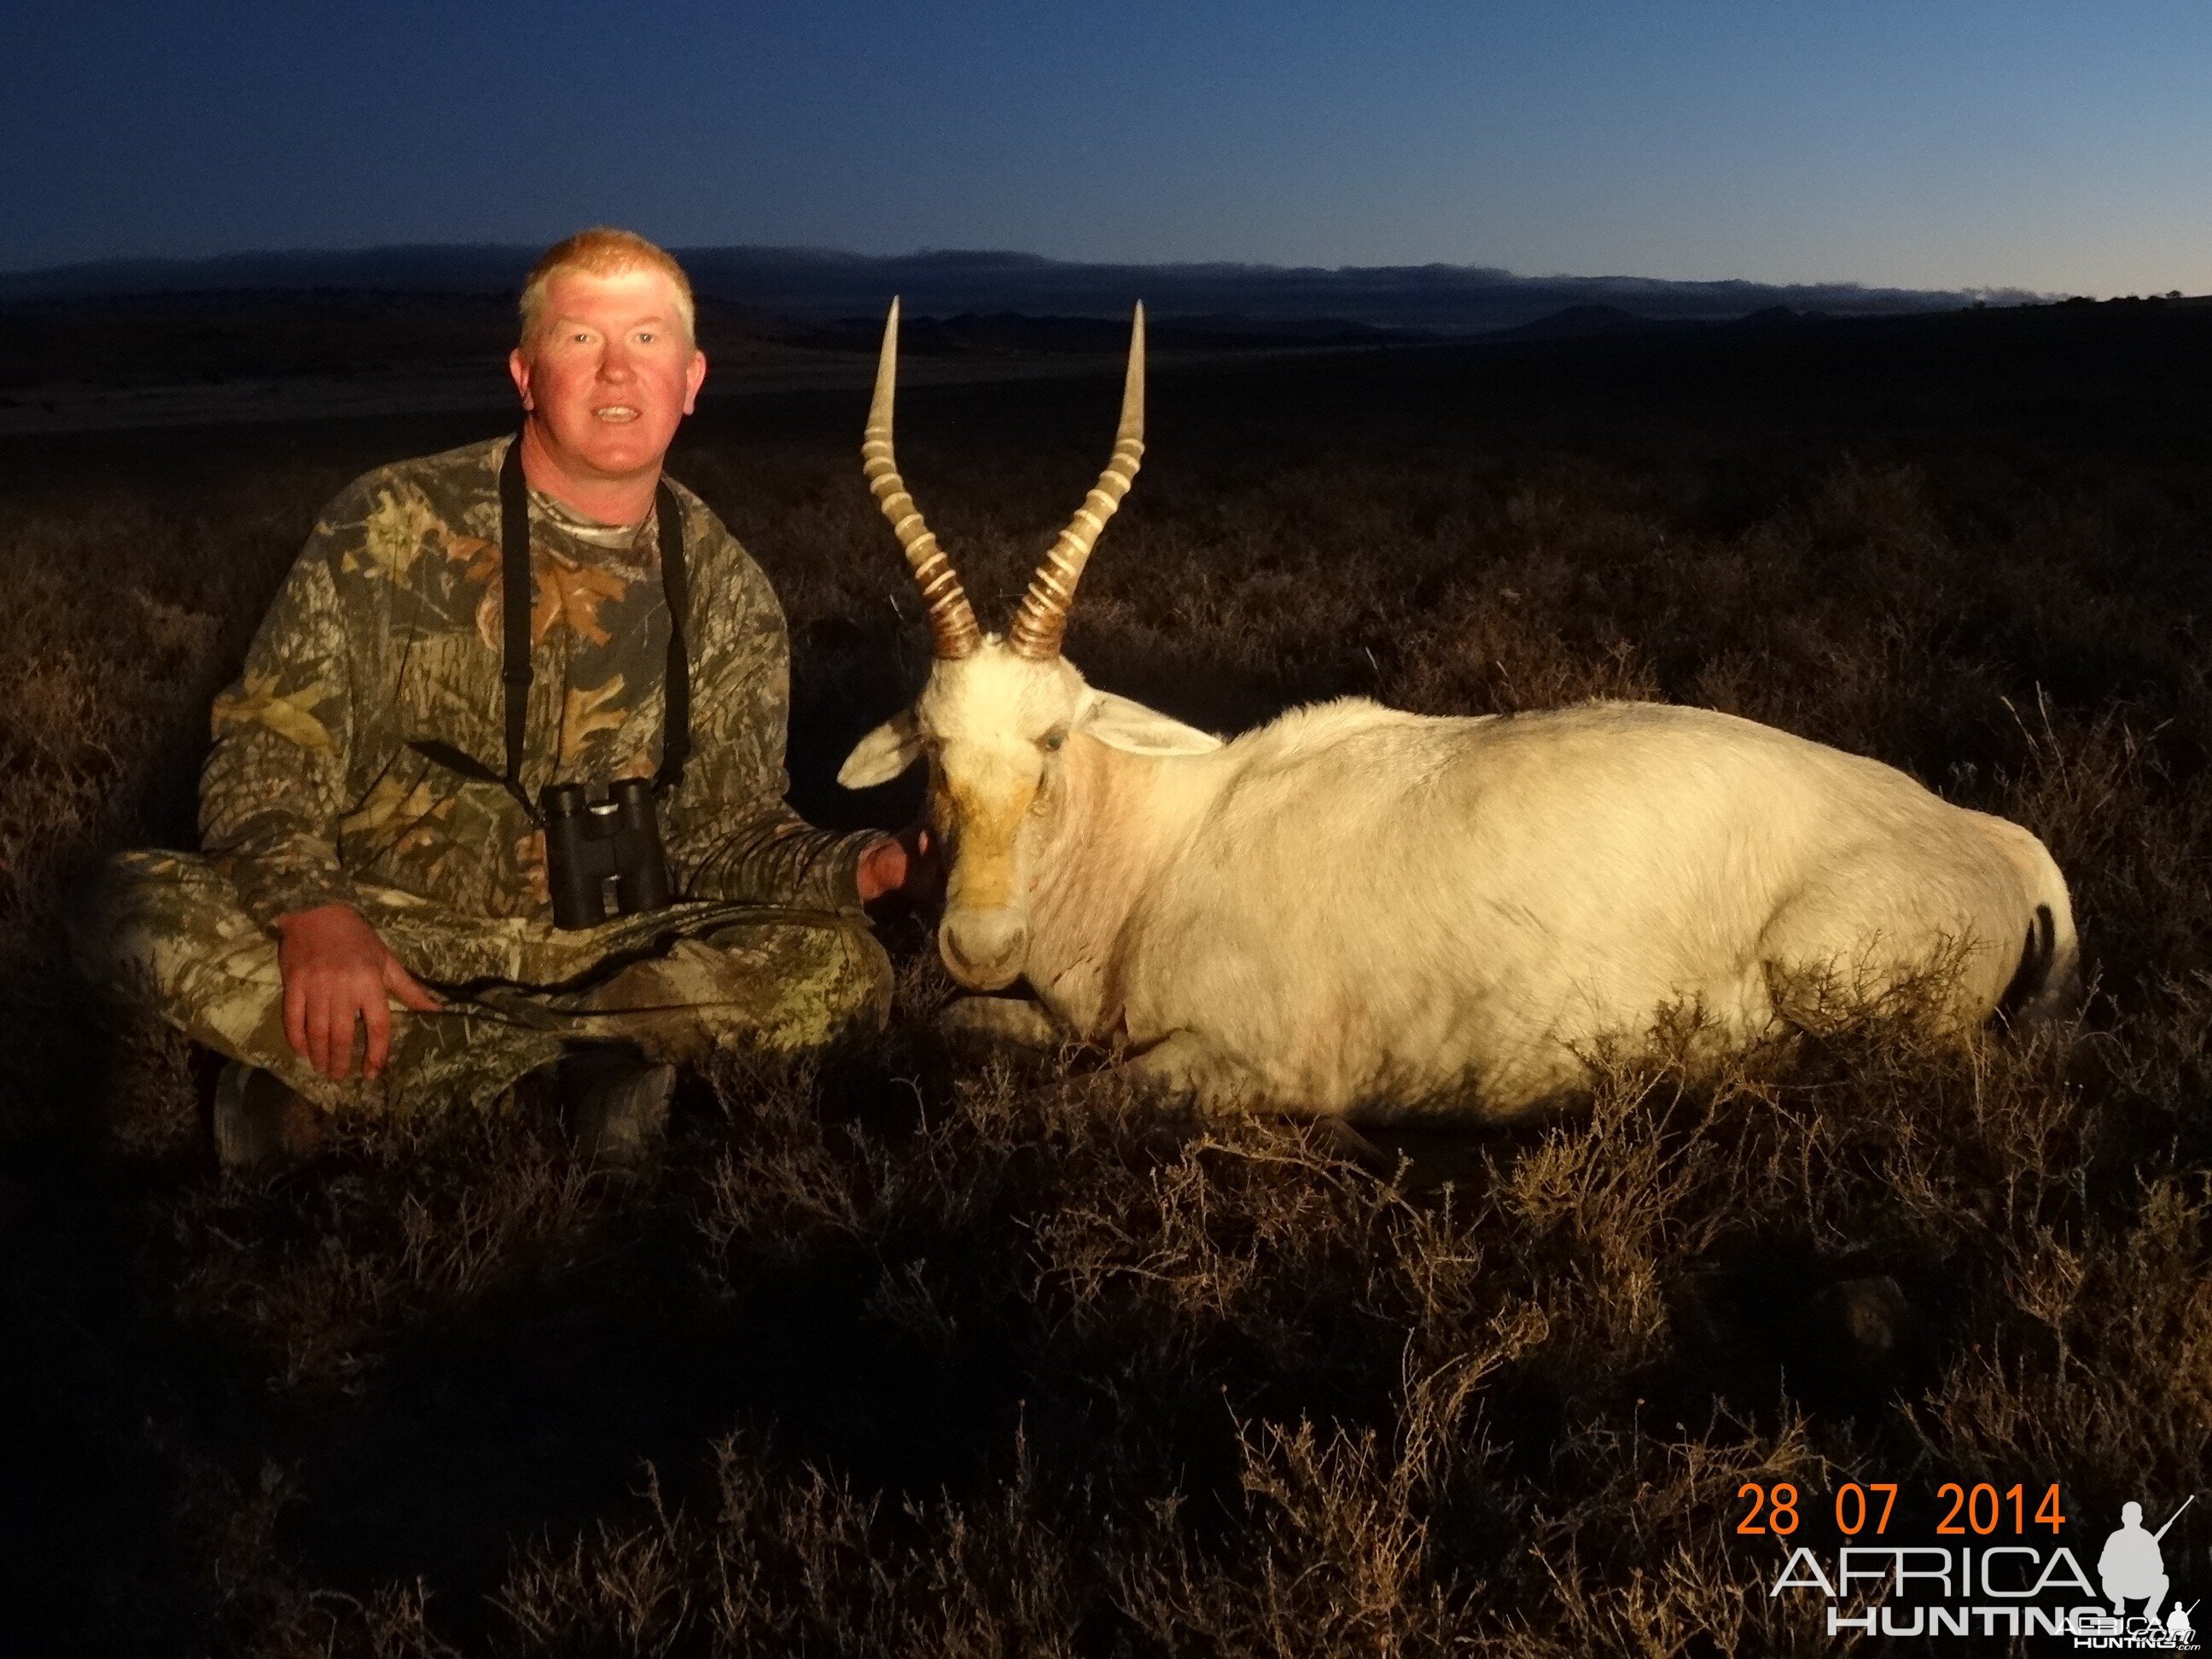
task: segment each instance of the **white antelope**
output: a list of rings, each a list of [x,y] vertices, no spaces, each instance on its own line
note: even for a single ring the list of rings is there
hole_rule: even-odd
[[[892,439],[898,307],[891,305],[863,451],[867,477],[921,585],[936,658],[917,701],[859,742],[839,774],[848,787],[879,785],[927,757],[930,821],[949,863],[939,952],[963,988],[992,993],[1025,978],[1045,1012],[1006,998],[972,999],[956,1023],[1008,1034],[1073,1036],[1127,1051],[1132,1066],[1213,1109],[1245,1107],[1373,1121],[1440,1113],[1502,1118],[1588,1085],[1592,1052],[1647,1046],[1671,1009],[1698,1011],[1692,1027],[1717,1052],[1745,1048],[1792,1029],[1793,997],[1811,983],[1864,995],[1924,981],[1942,1025],[1967,1031],[2000,1008],[2048,1014],[2070,994],[2078,953],[2065,881],[2042,843],[2011,822],[1948,804],[1895,769],[1725,714],[1673,705],[1609,702],[1506,716],[1425,718],[1354,698],[1296,709],[1227,742],[1089,684],[1060,647],[1080,570],[1136,471],[1143,448],[1144,313],[1137,308],[1114,458],[1040,567],[1006,636],[986,634],[896,471]]]

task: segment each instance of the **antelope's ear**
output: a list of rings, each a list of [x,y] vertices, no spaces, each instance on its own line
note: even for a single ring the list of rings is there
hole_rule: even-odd
[[[836,780],[848,789],[865,789],[890,781],[905,772],[921,754],[922,747],[914,711],[908,707],[864,736],[844,761]]]
[[[1211,751],[1222,746],[1221,739],[1130,700],[1110,693],[1094,691],[1076,728],[1115,749],[1142,755],[1189,755]]]

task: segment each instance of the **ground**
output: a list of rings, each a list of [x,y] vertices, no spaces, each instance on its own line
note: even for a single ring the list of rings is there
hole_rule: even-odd
[[[1526,1130],[1401,1141],[1397,1174],[1378,1176],[1280,1123],[1195,1124],[1127,1094],[1081,1054],[1030,1072],[974,1067],[932,1042],[927,1016],[949,994],[921,916],[889,918],[900,1004],[884,1042],[795,1066],[733,1062],[686,1085],[662,1166],[630,1181],[581,1168],[538,1094],[497,1115],[357,1133],[307,1168],[260,1183],[221,1178],[205,1146],[204,1066],[164,1037],[115,1024],[61,965],[55,928],[71,878],[106,848],[186,838],[206,710],[319,503],[363,467],[493,430],[480,412],[4,440],[0,535],[19,610],[0,650],[0,1649],[42,1653],[1829,1654],[1819,1601],[1771,1595],[1778,1540],[1742,1533],[1745,1483],[1801,1488],[1808,1541],[1834,1543],[1832,1494],[1846,1481],[1899,1483],[1899,1528],[1940,1520],[1942,1482],[2061,1489],[2066,1540],[2087,1561],[2129,1498],[2160,1517],[2203,1477],[2212,1427],[2212,1060],[2211,317],[2112,306],[1677,338],[1444,348],[1162,369],[1143,475],[1087,574],[1068,649],[1095,682],[1218,730],[1350,691],[1427,712],[1490,712],[1620,695],[1711,704],[1875,756],[2042,836],[2071,878],[2094,988],[2077,1029],[1946,1049],[1889,1018],[1845,1022],[1784,1073],[1688,1087],[1662,1067],[1599,1066],[1588,1106]],[[912,795],[842,796],[830,777],[851,742],[919,685],[927,647],[900,560],[860,480],[858,393],[823,389],[710,403],[675,461],[768,568],[793,627],[793,798],[823,822],[896,823]],[[1000,615],[1106,454],[1117,387],[1109,374],[915,390],[901,408],[901,465],[987,615]],[[2212,1584],[2186,1516],[2185,1601]]]

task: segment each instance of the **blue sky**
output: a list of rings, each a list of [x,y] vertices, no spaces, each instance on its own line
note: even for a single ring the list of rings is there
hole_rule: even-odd
[[[1041,3],[641,0],[641,3],[204,3],[203,0],[10,0],[0,27],[11,88],[0,109],[0,270],[100,258],[433,241],[546,242],[586,222],[620,222],[673,245],[757,242],[891,252],[933,247],[1012,247],[1068,258],[1358,264],[1443,261],[1553,272],[2127,293],[2212,290],[2212,4],[1851,0],[1593,3]]]

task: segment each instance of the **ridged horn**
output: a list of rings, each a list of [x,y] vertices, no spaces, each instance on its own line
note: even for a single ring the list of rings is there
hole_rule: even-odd
[[[959,659],[972,653],[981,643],[981,631],[955,569],[923,519],[897,471],[892,440],[900,302],[896,296],[890,304],[882,342],[878,374],[862,448],[865,475],[884,516],[890,522],[923,599],[938,659]]]
[[[1145,321],[1141,302],[1134,308],[1120,424],[1112,457],[1106,469],[1039,567],[1009,631],[1008,641],[1014,653],[1030,659],[1048,659],[1059,655],[1077,583],[1105,522],[1114,514],[1138,470],[1144,448]]]

